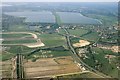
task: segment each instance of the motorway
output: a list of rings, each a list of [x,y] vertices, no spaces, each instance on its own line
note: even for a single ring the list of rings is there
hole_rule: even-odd
[[[17,79],[21,79],[24,78],[24,74],[23,61],[23,56],[21,54],[17,54],[17,62],[16,60],[17,66]]]
[[[66,30],[68,29],[63,28],[63,29],[66,33],[66,37],[65,35],[67,42],[68,46],[71,51],[73,54],[73,59],[78,63],[84,67],[86,68],[84,69],[86,69],[97,74],[98,75],[99,75],[104,78],[110,78],[110,77],[96,70],[85,63],[81,60],[78,54],[75,50],[71,43],[70,39],[70,35],[68,31]]]

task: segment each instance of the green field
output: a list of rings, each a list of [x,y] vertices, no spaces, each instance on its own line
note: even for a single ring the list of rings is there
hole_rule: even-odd
[[[72,35],[79,36],[79,37],[87,33],[89,31],[84,29],[79,29],[71,30],[73,29],[68,29],[69,33]]]
[[[17,32],[24,31],[28,31],[29,29],[27,25],[22,24],[20,25],[14,25],[10,26],[8,30],[11,31],[19,31]]]
[[[19,46],[15,45],[11,45],[13,46],[6,46],[10,48],[8,49],[6,49],[6,51],[11,53],[14,54],[19,54],[17,53],[25,54],[29,52],[30,52],[36,48],[29,48],[25,46],[21,46],[17,45]]]
[[[72,37],[71,40],[73,43],[79,42],[80,39],[87,40],[91,42],[94,42],[98,40],[99,38],[98,33],[96,32],[91,32],[87,30],[83,29],[79,29],[73,30],[69,29],[71,30],[68,30],[70,34],[71,35],[75,35],[77,37]],[[64,33],[63,30],[60,30],[61,33]]]
[[[59,29],[59,33],[62,34],[66,34],[64,30],[63,29]]]
[[[69,51],[59,51],[45,50],[41,50],[39,51],[34,53],[28,56],[26,56],[26,59],[30,59],[30,60],[34,61],[40,58],[51,58],[65,56],[71,56],[71,52]]]
[[[65,45],[66,44],[65,37],[57,34],[57,33],[50,34],[46,33],[44,33],[39,36],[42,41],[45,45],[47,47],[58,46]]]
[[[93,41],[93,42],[97,41],[99,37],[97,32],[92,32],[86,35],[82,36],[82,38],[89,41]]]
[[[3,32],[2,37],[4,40],[3,39],[2,44],[12,44],[10,45],[15,44],[23,44],[32,43],[36,43],[37,41],[38,40],[34,39],[32,35],[31,34],[27,34],[27,31],[26,33],[22,32],[24,33],[21,33],[17,32],[19,33],[15,32],[16,33],[12,32],[14,33],[10,32],[12,33],[6,32],[8,33],[4,33]]]
[[[0,60],[4,61],[7,60],[8,60],[15,56],[16,55],[9,52],[5,51],[7,52],[3,51],[2,50],[2,54],[0,54]]]
[[[104,15],[92,14],[87,13],[87,14],[84,15],[92,18],[99,19],[103,24],[103,26],[104,24],[106,28],[107,27],[112,26],[112,25],[117,23],[118,19],[117,21],[117,17]]]
[[[34,43],[38,41],[36,40],[32,38],[31,39],[32,35],[31,34],[27,34],[23,33],[19,34],[18,33],[12,34],[7,33],[9,34],[4,34],[3,32],[2,37],[4,39],[6,39],[2,41],[3,46],[4,44],[8,44],[8,45],[3,47],[4,48],[5,47],[7,48],[3,51],[2,52],[1,56],[0,54],[0,59],[4,61],[7,60],[11,59],[12,57],[17,56],[15,55],[19,53],[23,54],[27,53],[33,50],[35,48],[31,48],[33,49],[20,45],[22,46],[18,45],[19,46],[13,44],[21,44]],[[25,37],[24,38],[26,39],[19,39],[21,38]],[[7,40],[6,38],[10,38]],[[11,40],[9,40],[9,39],[13,39]],[[12,45],[9,45],[10,43]]]
[[[8,34],[10,33],[6,34],[3,33],[2,36],[2,38],[17,38],[28,37],[32,37],[32,35],[30,34],[15,34],[17,33],[13,34]]]
[[[77,39],[78,42],[78,38],[79,40],[82,39],[94,42],[98,40],[99,37],[97,32],[91,32],[85,29],[81,29],[79,28],[78,30],[78,28],[74,30],[70,29],[68,29],[68,31],[70,34],[71,35],[75,35],[77,37],[73,39],[74,41],[73,42]],[[65,34],[65,31],[62,29],[59,30],[61,34]],[[75,39],[75,40],[74,40],[74,39]]]
[[[42,48],[48,47],[63,46],[65,47],[66,46],[66,42],[65,37],[57,34],[58,33],[49,34],[47,33],[39,34],[35,33],[35,32],[33,33],[37,34],[38,38],[42,39],[40,40],[46,45]],[[24,55],[31,53],[31,51],[35,50],[36,49],[38,48],[30,48],[20,45],[22,46],[18,45],[19,46],[15,45],[11,45],[9,46],[5,46],[10,48],[5,50],[5,51],[11,53],[11,55],[7,54],[4,56],[3,55],[3,60],[5,60],[9,59],[19,53],[23,54]],[[27,40],[22,39],[20,40],[7,40],[5,41],[4,39],[3,44],[20,44],[29,43],[33,43],[37,41],[34,39],[25,39]],[[49,52],[44,55],[46,55],[49,57],[53,57],[66,56],[70,55],[69,51],[51,51],[51,53],[49,53]],[[6,38],[7,36],[11,38],[11,37],[15,37],[18,38],[24,36],[22,35],[26,36],[30,36],[31,35],[23,34],[14,34],[11,36],[8,34],[4,34]],[[38,52],[36,52],[35,55],[40,57],[44,57],[44,56],[42,53]],[[34,60],[38,58],[34,57],[34,55],[30,55],[32,56],[30,56],[26,57]]]
[[[77,43],[78,43],[81,38],[73,37],[71,39],[72,44]]]
[[[29,53],[35,49],[36,48],[29,48],[25,46],[20,46],[13,45],[9,46],[5,46],[5,47],[9,48],[4,51],[3,50],[1,55],[0,53],[0,60],[4,60],[2,61],[8,60],[12,58],[18,54],[20,53],[24,55],[28,54]]]
[[[23,44],[30,43],[34,43],[38,42],[34,39],[29,39],[27,40],[15,40],[7,41],[5,40],[1,43],[4,44]]]

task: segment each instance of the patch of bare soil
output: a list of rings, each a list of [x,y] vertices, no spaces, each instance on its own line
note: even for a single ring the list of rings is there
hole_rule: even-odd
[[[0,76],[3,78],[12,78],[13,77],[12,72],[13,68],[12,61],[10,60],[6,61],[0,61],[0,70],[2,73]]]
[[[72,45],[75,47],[82,47],[90,44],[91,43],[85,40],[79,40],[79,43],[76,43]]]
[[[35,62],[27,61],[24,63],[25,74],[27,78],[39,77],[48,76],[52,76],[62,74],[72,73],[76,72],[80,72],[81,70],[76,66],[78,65],[74,63],[71,57],[61,57],[57,58],[49,58],[39,59]]]
[[[118,52],[116,53],[120,52],[120,46],[112,46],[111,50],[114,52]]]

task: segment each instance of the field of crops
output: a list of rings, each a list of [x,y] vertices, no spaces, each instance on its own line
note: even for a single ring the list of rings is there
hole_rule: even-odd
[[[85,72],[87,73],[81,73],[69,75],[62,76],[56,77],[60,80],[63,80],[61,79],[66,78],[70,80],[79,80],[81,78],[85,78],[83,79],[87,78],[86,79],[90,78],[88,79],[93,78],[102,78],[100,76],[95,74],[96,73],[89,72]]]
[[[116,24],[118,20],[117,21],[117,16],[113,16],[98,14],[100,15],[96,14],[92,14],[89,13],[85,14],[85,15],[92,18],[100,19],[99,20],[106,26],[104,27],[109,27],[114,24]]]
[[[15,56],[16,55],[6,51],[2,51],[2,54],[0,54],[0,61],[3,61],[11,59],[14,55]]]
[[[3,41],[2,44],[21,44],[32,43],[36,43],[37,41],[33,39],[28,39],[24,40],[17,40],[7,41]]]
[[[41,50],[39,51],[34,53],[28,56],[26,56],[26,59],[32,60],[33,62],[37,60],[37,59],[48,58],[53,58],[67,56],[71,56],[71,52],[69,51],[59,51],[45,50]]]
[[[79,37],[87,33],[88,31],[89,30],[81,29],[76,29],[74,30],[70,29],[68,30],[71,35],[79,36]]]
[[[35,43],[38,41],[32,37],[34,36],[30,34],[32,33],[29,33],[25,32],[27,33],[23,32],[24,33],[20,32],[16,33],[18,32],[9,32],[7,33],[2,33],[2,40],[3,38],[2,44],[22,44],[31,43]]]
[[[33,37],[29,34],[4,34],[3,32],[2,36],[3,40],[5,38],[16,38],[27,37],[25,36],[29,37]]]
[[[42,41],[46,46],[50,47],[55,46],[59,46],[67,44],[66,43],[65,37],[57,34],[57,33],[50,34],[44,33],[45,34],[41,34],[40,37]]]
[[[17,24],[19,25],[14,25],[10,26],[8,30],[11,31],[19,31],[17,32],[24,31],[29,31],[28,25],[20,24],[21,25]]]
[[[2,77],[3,78],[12,78],[12,72],[13,68],[12,65],[12,61],[10,60],[6,60],[8,61],[3,61],[1,62],[0,60],[0,65],[2,68],[3,69],[0,68],[1,74],[0,74]],[[14,75],[14,77],[15,77],[15,76]]]
[[[77,67],[73,60],[70,56],[63,56],[65,57],[50,58],[45,58],[39,59],[34,62],[33,62],[30,60],[29,60],[24,63],[24,66],[26,77],[27,78],[41,77],[42,75],[42,77],[45,76],[52,76],[50,77],[63,74],[67,74],[76,72],[80,72],[81,70],[80,71],[79,67]]]
[[[61,19],[62,24],[101,24],[101,22],[99,20],[91,18],[86,17],[79,13],[67,12],[56,12],[56,15],[57,13],[60,17],[60,21]]]
[[[97,32],[92,32],[88,34],[81,37],[89,41],[93,41],[93,42],[97,41],[99,37]]]

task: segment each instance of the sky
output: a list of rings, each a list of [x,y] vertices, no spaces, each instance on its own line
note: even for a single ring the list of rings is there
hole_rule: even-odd
[[[0,0],[3,2],[118,2],[120,0]]]

